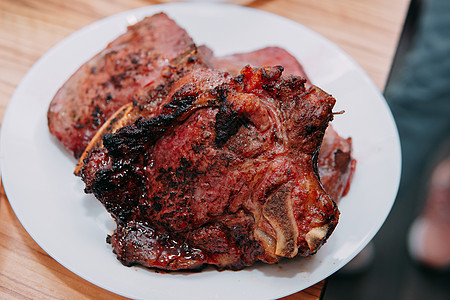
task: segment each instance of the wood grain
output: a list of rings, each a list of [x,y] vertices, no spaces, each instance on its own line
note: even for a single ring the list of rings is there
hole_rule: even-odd
[[[241,4],[278,14],[305,25],[323,35],[343,49],[358,62],[374,81],[380,90],[384,88],[410,0],[324,0],[320,1],[302,0],[259,0],[253,1],[235,0]],[[158,3],[158,1],[130,0],[82,0],[70,1],[48,0],[0,0],[0,118],[2,119],[10,98],[20,81],[35,62],[48,50],[70,34],[91,23],[107,16],[127,10]],[[0,299],[124,299],[119,296],[102,289],[90,283],[63,267],[40,248],[24,229],[15,215],[1,185],[0,190]],[[311,299],[318,299],[323,289],[323,281],[305,290],[285,298],[290,300]]]

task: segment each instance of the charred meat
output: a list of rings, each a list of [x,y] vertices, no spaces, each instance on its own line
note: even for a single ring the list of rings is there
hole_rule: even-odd
[[[254,67],[277,66],[283,66],[284,69],[283,74],[288,75],[295,75],[306,79],[305,85],[308,87],[312,84],[302,66],[294,56],[284,49],[279,47],[267,47],[249,52],[239,53],[223,56],[215,56],[212,50],[206,46],[200,46],[199,50],[203,57],[207,62],[210,67],[215,69],[229,72],[234,75],[238,75],[243,67],[247,65]]]
[[[282,77],[282,67],[258,68],[245,67],[239,76],[231,77],[226,73],[197,68],[185,76],[190,79],[177,85],[162,102],[156,115],[149,118],[139,118],[133,123],[104,136],[102,146],[91,148],[81,170],[81,175],[86,185],[86,191],[95,195],[115,219],[118,227],[109,239],[119,260],[128,265],[136,264],[169,270],[190,269],[210,264],[220,268],[239,269],[259,261],[273,263],[285,258],[310,255],[316,252],[327,239],[337,224],[339,212],[335,203],[322,188],[317,172],[317,157],[326,128],[333,117],[332,109],[336,100],[315,86],[305,89],[305,80],[295,76]]]
[[[129,27],[127,31],[109,44],[106,48],[79,68],[59,90],[50,104],[47,117],[50,132],[78,159],[90,141],[102,124],[123,105],[132,101],[136,93],[144,87],[156,87],[167,82],[166,78],[173,70],[170,62],[192,50],[195,46],[190,36],[163,12],[146,18]]]
[[[108,239],[120,261],[127,266],[135,264],[167,270],[196,269],[209,264],[221,269],[240,269],[259,261],[273,263],[282,259],[314,254],[328,238],[338,222],[339,212],[335,203],[347,192],[356,162],[351,156],[351,140],[340,137],[328,124],[333,117],[334,98],[312,84],[299,62],[287,51],[278,47],[269,47],[250,52],[218,57],[206,46],[196,47],[190,36],[163,12],[136,23],[73,74],[57,93],[51,103],[47,114],[50,132],[79,160],[75,173],[83,178],[86,193],[94,193],[117,223],[117,228]]]

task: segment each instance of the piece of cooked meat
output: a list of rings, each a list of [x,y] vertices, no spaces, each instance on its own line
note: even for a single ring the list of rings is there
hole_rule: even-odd
[[[327,193],[337,202],[348,193],[352,179],[356,166],[356,161],[352,156],[352,138],[343,139],[330,125],[326,131],[321,147],[318,158],[319,173],[320,179]]]
[[[346,139],[338,135],[330,124],[325,134],[319,155],[318,164],[318,168],[321,181],[328,194],[337,202],[348,192],[353,174],[356,166],[356,161],[352,156],[352,142],[350,137]],[[284,49],[277,47],[268,47],[245,53],[238,53],[219,57],[214,55],[213,51],[206,46],[200,46],[199,51],[202,56],[212,68],[229,72],[232,74],[237,75],[244,66],[249,65],[254,67],[275,66],[283,66],[285,75],[296,75],[306,79],[305,87],[310,87],[312,84],[302,66],[294,56]]]
[[[143,117],[148,118],[156,116],[162,108],[166,98],[170,97],[173,92],[177,90],[177,86],[181,86],[191,80],[196,80],[193,76],[184,76],[190,73],[190,71],[199,68],[205,69],[207,66],[199,55],[195,47],[190,53],[186,53],[175,58],[170,64],[170,72],[165,73],[165,83],[157,86],[151,86],[145,87],[136,92],[133,98],[133,101],[126,104],[120,108],[107,120],[103,124],[93,137],[79,158],[75,171],[75,175],[80,175],[82,165],[84,160],[91,149],[97,147],[102,147],[103,143],[103,135],[111,133],[124,126],[132,124],[138,119]],[[205,81],[216,85],[219,83],[214,83],[213,78]]]
[[[249,64],[256,67],[281,65],[285,69],[284,74],[298,75],[307,79],[306,86],[311,85],[300,63],[287,51],[278,47],[268,47],[251,52],[215,57],[210,49],[205,46],[200,47],[200,54],[196,53],[195,45],[187,33],[163,13],[147,18],[128,28],[127,32],[112,42],[102,51],[78,69],[56,94],[50,105],[48,113],[48,123],[50,131],[76,158],[80,158],[85,149],[107,119],[113,115],[117,118],[132,107],[130,101],[136,101],[142,93],[147,94],[152,90],[159,95],[152,97],[158,99],[164,97],[173,82],[175,82],[191,69],[198,66],[205,67],[207,66],[237,75],[243,66]],[[333,177],[328,176],[324,183],[326,189],[334,197],[348,184],[341,178],[352,178],[346,174],[353,168],[344,168],[341,163],[339,168],[332,169],[332,160],[319,160],[319,171],[323,162],[327,163],[327,171],[319,173],[333,174]],[[121,124],[115,123],[110,132],[127,123],[123,118]],[[196,62],[186,66],[186,58]],[[341,137],[342,142],[332,144],[338,146],[345,142]],[[159,102],[157,102],[147,106],[155,107]],[[347,170],[347,173],[339,174],[340,170]],[[133,115],[133,121],[140,116]],[[336,148],[329,152],[337,152]],[[161,91],[162,86],[167,91]],[[328,133],[324,139],[328,140]],[[127,107],[122,105],[130,103]]]
[[[295,75],[306,79],[305,85],[307,87],[311,86],[311,82],[308,77],[302,66],[295,57],[286,50],[282,48],[273,46],[271,47],[267,47],[253,51],[244,53],[239,53],[223,56],[215,56],[212,50],[204,45],[199,47],[199,51],[210,67],[219,70],[229,72],[234,75],[238,75],[243,67],[247,65],[254,67],[283,66],[285,75]]]
[[[189,73],[162,102],[157,113],[149,118],[139,118],[132,124],[122,127],[114,133],[105,135],[102,146],[92,148],[84,162],[81,174],[86,186],[86,192],[93,193],[103,204],[116,220],[117,228],[109,239],[119,260],[127,265],[137,264],[170,270],[197,268],[205,264],[212,264],[220,268],[239,269],[259,261],[273,263],[285,257],[313,255],[326,240],[337,224],[339,213],[336,205],[323,189],[317,175],[317,156],[327,124],[333,117],[334,98],[316,87],[305,89],[305,80],[295,76],[281,77],[282,68],[277,67],[253,69],[247,66],[239,76],[231,78],[228,74],[198,68]]]
[[[80,156],[96,132],[109,117],[121,107],[132,100],[136,92],[145,87],[152,86],[156,87],[161,84],[165,84],[167,75],[173,71],[170,62],[192,50],[195,46],[190,36],[163,12],[146,18],[129,27],[127,31],[112,42],[103,50],[79,68],[58,91],[51,103],[48,112],[48,123],[50,131],[76,158]]]

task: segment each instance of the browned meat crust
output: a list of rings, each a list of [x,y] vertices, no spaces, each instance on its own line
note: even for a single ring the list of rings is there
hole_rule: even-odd
[[[325,130],[332,117],[333,98],[316,87],[305,90],[304,81],[298,77],[281,77],[282,68],[253,69],[247,66],[240,75],[231,79],[226,74],[203,69],[195,69],[163,101],[157,114],[149,118],[139,118],[133,123],[105,136],[103,140],[104,147],[96,147],[91,150],[82,170],[82,177],[86,184],[86,191],[94,193],[116,220],[118,227],[109,240],[119,259],[126,265],[137,264],[170,270],[197,268],[204,264],[211,264],[221,268],[239,269],[260,260],[271,264],[285,257],[314,254],[326,240],[337,224],[339,213],[335,204],[323,189],[318,179],[316,159]]]
[[[152,86],[156,87],[166,82],[166,75],[171,72],[170,62],[179,56],[191,51],[195,46],[189,35],[164,13],[160,13],[146,18],[128,28],[127,32],[120,36],[93,58],[80,67],[60,89],[55,96],[50,105],[48,113],[48,122],[50,131],[76,158],[80,156],[96,132],[110,116],[125,104],[131,102],[137,92],[144,87]]]
[[[284,74],[297,75],[306,79],[306,87],[312,86],[300,63],[287,51],[278,47],[269,47],[246,53],[240,53],[216,58],[207,46],[201,46],[199,55],[192,40],[182,28],[164,14],[160,13],[147,18],[128,28],[127,32],[112,42],[102,51],[86,63],[65,83],[52,100],[48,113],[49,130],[77,159],[81,156],[93,138],[95,142],[91,146],[101,144],[103,133],[114,131],[139,117],[138,115],[121,118],[124,112],[128,113],[132,106],[131,101],[137,101],[141,95],[152,94],[152,99],[161,99],[165,97],[173,84],[191,69],[199,66],[203,67],[207,66],[237,75],[244,65],[261,66],[272,66],[279,65],[284,67]],[[337,202],[342,194],[342,190],[347,186],[355,163],[344,166],[344,160],[339,159],[339,168],[333,159],[344,156],[339,154],[319,160],[319,168],[325,188]],[[340,147],[321,152],[321,153],[342,152],[350,154],[351,144],[339,136],[325,134],[325,142],[330,136],[330,141],[323,144]],[[155,103],[146,103],[147,109],[155,109],[161,101],[154,100]],[[79,173],[83,156],[75,172]],[[109,121],[112,125],[103,123],[114,115]],[[143,112],[134,110],[137,115]],[[120,119],[120,123],[114,121]]]
[[[216,58],[207,47],[200,47],[200,53],[187,33],[162,13],[145,19],[133,26],[77,71],[56,94],[49,108],[48,119],[50,130],[76,158],[82,156],[75,172],[86,182],[86,191],[94,193],[117,221],[117,229],[109,239],[119,259],[126,265],[138,264],[170,270],[198,268],[208,263],[221,268],[239,269],[260,260],[271,264],[285,257],[314,254],[336,227],[339,213],[335,204],[325,192],[318,180],[319,171],[324,187],[337,202],[348,189],[355,162],[351,157],[351,139],[340,138],[332,129],[328,129],[319,156],[318,152],[326,126],[332,117],[333,98],[312,85],[298,61],[283,48],[269,47],[251,52]],[[246,66],[241,75],[233,78],[227,73],[212,71],[210,67],[236,74],[245,65],[262,66],[284,65],[285,73],[304,77],[281,77],[282,67],[255,69]]]
[[[338,201],[348,192],[353,174],[356,167],[356,160],[351,157],[352,151],[352,142],[350,137],[346,139],[338,135],[336,131],[330,125],[325,134],[319,155],[318,164],[319,173],[322,184],[333,200]],[[296,75],[306,79],[305,86],[309,88],[312,84],[305,72],[301,64],[288,52],[284,49],[277,47],[268,47],[245,53],[239,53],[220,57],[214,56],[213,51],[206,46],[200,46],[199,51],[210,66],[218,70],[223,70],[235,75],[238,75],[243,66],[250,65],[255,67],[270,66],[283,66],[285,75]]]
[[[302,66],[295,57],[291,55],[288,51],[279,47],[267,47],[253,51],[244,53],[239,53],[223,56],[214,56],[213,51],[206,46],[199,47],[199,51],[203,57],[211,67],[215,69],[229,72],[234,75],[238,75],[242,68],[247,65],[254,67],[277,66],[283,66],[285,75],[295,75],[306,79],[305,85],[308,87],[311,86],[311,82],[308,77]]]
[[[330,126],[329,126],[326,131],[321,147],[318,158],[319,173],[320,179],[325,189],[332,199],[337,202],[348,193],[352,179],[356,166],[356,161],[352,156],[352,139],[350,138],[345,139],[338,135],[336,131]]]

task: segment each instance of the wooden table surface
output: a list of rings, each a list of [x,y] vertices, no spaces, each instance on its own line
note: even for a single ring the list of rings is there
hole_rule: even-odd
[[[319,1],[305,0],[263,0],[249,1],[241,0],[240,3],[289,18],[309,27],[335,43],[356,60],[368,73],[380,90],[384,88],[390,69],[410,0],[323,0]],[[157,1],[131,0],[83,0],[69,1],[47,0],[0,0],[0,118],[2,119],[11,96],[22,78],[34,63],[48,50],[70,34],[95,21],[113,14],[126,10],[161,3]],[[26,232],[15,215],[1,185],[0,195],[0,299],[120,299],[123,298],[100,288],[79,277],[58,263],[42,250]],[[323,288],[324,281],[285,299],[318,299]]]

